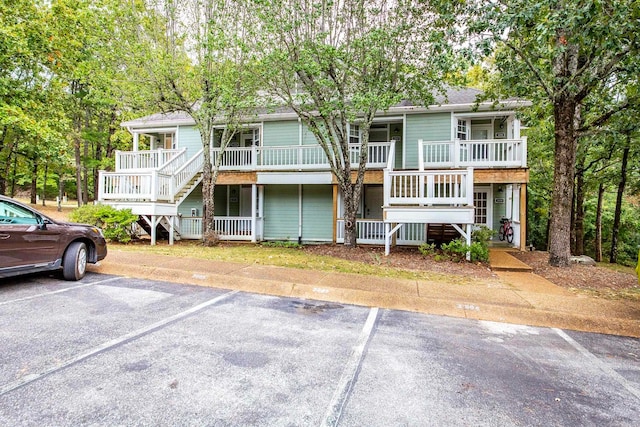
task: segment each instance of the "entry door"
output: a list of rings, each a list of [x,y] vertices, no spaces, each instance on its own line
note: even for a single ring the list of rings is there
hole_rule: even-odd
[[[475,141],[478,140],[484,140],[491,139],[493,136],[492,129],[491,125],[473,125],[471,132],[471,139]],[[471,160],[488,160],[489,154],[489,149],[487,144],[473,144],[471,154]]]
[[[383,217],[383,211],[382,206],[384,202],[383,190],[382,186],[374,185],[368,185],[364,187],[364,213],[363,217],[366,219],[376,219],[381,220]]]
[[[492,229],[492,205],[491,200],[492,196],[490,187],[476,187],[474,190],[474,204],[475,208],[474,213],[474,224],[478,226],[485,226]]]

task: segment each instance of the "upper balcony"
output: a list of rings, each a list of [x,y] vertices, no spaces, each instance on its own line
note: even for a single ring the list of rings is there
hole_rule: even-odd
[[[420,169],[441,168],[464,168],[468,167],[481,168],[527,168],[527,137],[519,139],[464,140],[444,141],[427,141],[419,140]]]

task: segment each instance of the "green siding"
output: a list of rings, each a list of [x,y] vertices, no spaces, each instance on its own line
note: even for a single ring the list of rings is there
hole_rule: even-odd
[[[201,184],[196,187],[178,207],[178,213],[185,217],[191,217],[191,209],[193,208],[197,209],[197,216],[202,216],[202,209],[203,205],[202,198],[202,186]]]
[[[451,117],[450,113],[435,113],[431,114],[406,115],[406,129],[405,133],[406,137],[404,142],[405,160],[404,168],[411,169],[417,168],[419,164],[418,159],[418,140],[433,141],[446,141],[451,140]]]
[[[201,217],[203,212],[203,207],[202,184],[199,184],[187,197],[180,205],[178,208],[178,213],[182,214],[182,216],[189,217],[191,216],[191,209],[193,208],[197,209],[198,215],[196,216]],[[215,189],[215,216],[227,216],[227,208],[226,204],[227,198],[227,186],[219,185]]]
[[[193,126],[186,127],[182,126],[178,130],[178,135],[177,148],[187,148],[187,157],[190,158],[194,156],[198,151],[202,149],[202,143],[198,129]]]
[[[296,121],[280,121],[278,122],[265,122],[263,126],[263,146],[272,146],[295,145],[299,145],[299,123]]]
[[[298,232],[299,212],[298,185],[266,185],[264,192],[264,236],[265,240],[290,240],[297,241],[298,237]]]
[[[304,185],[302,190],[303,194],[302,221],[302,241],[332,241],[333,237],[333,195],[331,185]]]
[[[304,127],[303,125],[302,136],[302,141],[303,145],[314,145],[318,144],[318,141],[312,131],[305,125]]]

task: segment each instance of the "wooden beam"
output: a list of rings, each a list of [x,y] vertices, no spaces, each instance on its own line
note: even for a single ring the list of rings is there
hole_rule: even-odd
[[[520,187],[520,241],[520,250],[522,251],[526,250],[526,241],[527,221],[526,223],[527,214],[526,209],[527,203],[526,199],[527,195],[527,184],[521,184]]]
[[[500,184],[523,183],[529,183],[529,169],[474,169],[474,184]]]

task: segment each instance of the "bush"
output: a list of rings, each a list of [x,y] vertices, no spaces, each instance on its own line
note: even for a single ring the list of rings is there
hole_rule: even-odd
[[[489,242],[495,233],[494,230],[482,226],[472,231],[472,241],[471,245],[467,245],[465,239],[460,238],[441,245],[442,255],[436,255],[436,260],[447,259],[458,262],[465,261],[468,251],[472,262],[488,262],[489,258]],[[435,254],[436,248],[434,244],[428,244],[424,243],[418,249],[423,255],[428,256]]]
[[[424,256],[428,256],[435,255],[437,251],[436,244],[434,243],[422,243],[418,248],[419,252]]]
[[[124,243],[128,243],[136,234],[132,225],[137,221],[138,216],[132,213],[130,209],[123,210],[119,210],[107,205],[84,205],[70,213],[70,219],[75,222],[93,225],[97,226],[101,228],[106,239],[112,241]]]

